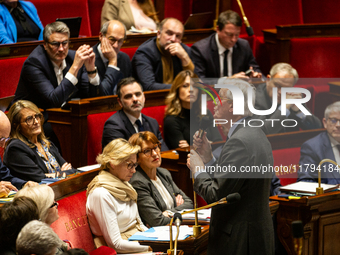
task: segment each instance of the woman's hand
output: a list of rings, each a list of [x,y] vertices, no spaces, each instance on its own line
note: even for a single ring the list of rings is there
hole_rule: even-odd
[[[72,165],[71,164],[66,162],[66,163],[63,164],[61,168],[61,171],[69,170],[72,169]]]

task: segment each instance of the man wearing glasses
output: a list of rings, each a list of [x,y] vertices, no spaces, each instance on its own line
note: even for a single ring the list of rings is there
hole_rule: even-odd
[[[330,159],[340,165],[340,100],[326,107],[323,120],[323,124],[326,131],[321,133],[315,137],[308,140],[301,146],[300,166],[298,173],[298,177],[297,181],[317,182],[319,169],[321,170],[321,182],[328,184],[340,184],[340,167],[328,162],[323,164],[318,168],[319,163],[324,159]]]
[[[116,86],[121,79],[131,76],[131,64],[129,56],[125,53],[120,51],[125,39],[126,35],[126,30],[124,25],[120,22],[116,20],[106,21],[102,27],[99,36],[100,43],[93,46],[93,51],[96,55],[95,59],[95,63],[100,79],[100,86],[98,86],[97,96],[107,95],[111,95],[116,94]]]

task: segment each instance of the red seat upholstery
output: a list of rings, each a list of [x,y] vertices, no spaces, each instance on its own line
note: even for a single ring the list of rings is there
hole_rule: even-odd
[[[121,51],[127,54],[128,55],[129,55],[131,61],[132,59],[132,58],[138,48],[139,47],[131,47],[127,48],[121,48]]]
[[[100,35],[99,34],[101,26],[101,14],[103,5],[105,0],[88,0],[89,17],[90,17],[91,30],[92,36]]]
[[[1,59],[0,60],[0,68],[1,72],[0,79],[0,98],[6,97],[14,95],[17,87],[20,76],[21,71],[23,64],[27,57],[17,57],[19,58]]]
[[[166,105],[161,105],[163,106],[156,106],[143,108],[142,113],[145,115],[153,118],[156,119],[159,125],[159,129],[164,139],[163,130],[164,117],[165,109]]]
[[[340,2],[339,1],[325,0],[327,1],[313,0],[301,0],[302,4],[303,16],[304,23],[333,23],[340,22],[340,18],[339,13],[335,10],[339,10],[340,6]]]
[[[91,31],[89,15],[88,4],[88,0],[71,0],[73,1],[65,0],[52,0],[54,1],[46,0],[34,0],[33,2],[38,12],[41,21],[44,26],[55,21],[58,18],[64,18],[81,16],[82,18],[81,26],[80,31],[80,36],[92,36]]]
[[[81,248],[88,252],[95,250],[93,238],[88,221],[86,213],[86,191],[83,191],[62,199],[58,201],[59,205],[58,209],[59,219],[51,225],[53,229],[62,240],[69,240],[75,248]],[[98,254],[104,254],[115,255],[116,253],[114,249],[107,247],[105,248],[101,248],[102,253],[95,253]]]
[[[87,148],[87,157],[88,165],[91,165],[96,163],[96,158],[98,154],[102,152],[102,144],[101,144],[104,125],[106,121],[109,117],[115,113],[116,112],[104,112],[106,113],[91,114],[87,116],[88,133]]]

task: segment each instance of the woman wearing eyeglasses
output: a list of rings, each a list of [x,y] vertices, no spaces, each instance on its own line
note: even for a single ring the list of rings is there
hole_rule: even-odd
[[[73,173],[77,170],[71,168],[73,167],[63,159],[55,145],[46,138],[44,134],[43,127],[44,119],[36,105],[29,101],[24,100],[20,100],[13,104],[8,113],[8,117],[11,123],[11,131],[10,136],[11,138],[7,144],[4,155],[4,163],[10,170],[12,175],[21,179],[28,181],[34,181],[39,182],[46,177],[51,176],[57,173],[61,173],[65,172],[67,174]]]
[[[142,232],[147,229],[142,222],[138,213],[137,202],[137,194],[134,188],[128,182],[136,171],[137,161],[136,154],[141,150],[139,146],[133,145],[121,138],[112,141],[105,147],[102,154],[98,155],[97,162],[101,165],[99,174],[94,178],[88,186],[87,193],[87,197],[86,210],[92,232],[95,236],[94,240],[97,247],[102,245],[106,245],[114,249],[119,253],[124,253],[143,252],[151,250],[149,246],[141,245],[137,242],[131,242],[127,239],[138,231]]]
[[[133,145],[137,145],[141,147],[141,150],[138,154],[138,162],[139,166],[136,168],[136,172],[131,179],[130,182],[138,194],[138,209],[143,222],[150,227],[166,225],[170,223],[172,213],[185,209],[193,209],[193,201],[181,190],[177,186],[173,181],[170,172],[166,169],[160,167],[161,161],[160,149],[161,145],[156,136],[151,132],[145,131],[132,135],[128,141]]]

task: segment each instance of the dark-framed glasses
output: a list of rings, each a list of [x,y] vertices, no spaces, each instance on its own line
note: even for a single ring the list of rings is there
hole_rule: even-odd
[[[36,120],[39,122],[41,120],[42,116],[42,114],[41,113],[37,113],[37,114],[26,117],[25,121],[23,122],[26,122],[27,125],[31,125],[35,122],[33,121]]]
[[[156,146],[152,148],[148,148],[143,150],[142,153],[148,157],[150,157],[152,155],[152,151],[155,151],[156,153],[160,152],[161,146],[162,145],[158,144]]]
[[[11,138],[9,137],[2,137],[1,139],[0,137],[0,142],[6,142]]]
[[[48,42],[48,44],[52,45],[50,46],[56,49],[60,47],[61,44],[63,48],[67,47],[70,41],[68,40],[65,41],[61,42],[52,41],[54,42]]]
[[[340,123],[340,119],[334,118],[329,118],[328,120],[334,125],[336,125],[339,121]]]
[[[56,202],[55,202],[49,207],[51,208],[56,207],[56,209],[58,209],[58,205],[60,205]]]
[[[107,37],[107,39],[111,42],[109,43],[116,44],[114,43],[118,42],[118,44],[123,44],[125,40],[125,38],[122,38],[117,40],[117,38],[113,37],[109,36],[111,37]]]
[[[130,162],[126,162],[127,166],[127,169],[130,170],[131,170],[137,167],[138,165],[137,161],[136,163]]]

